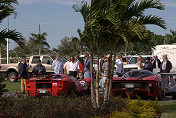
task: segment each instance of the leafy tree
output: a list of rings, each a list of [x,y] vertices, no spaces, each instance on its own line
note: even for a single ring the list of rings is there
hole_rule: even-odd
[[[130,0],[91,0],[91,6],[87,5],[87,3],[83,2],[75,7],[75,4],[73,7],[76,11],[81,13],[85,22],[85,28],[83,32],[84,36],[84,41],[89,49],[91,57],[91,74],[92,72],[92,66],[93,52],[97,52],[99,58],[100,50],[102,47],[106,49],[107,52],[110,51],[110,55],[111,57],[114,51],[114,55],[118,46],[125,43],[131,42],[135,42],[139,40],[144,39],[146,28],[145,25],[148,24],[154,24],[159,26],[163,28],[165,28],[165,23],[163,19],[157,16],[149,15],[145,15],[144,12],[147,9],[151,8],[155,8],[161,10],[165,9],[164,8],[163,3],[162,5],[159,1],[151,0],[140,0],[142,1]],[[92,75],[91,77],[92,81],[91,82],[91,96],[93,104],[95,108],[99,108],[98,83],[98,78],[97,76],[96,83],[96,97],[95,99],[94,85]],[[106,102],[110,95],[112,82],[112,78],[111,73],[114,71],[109,68],[108,75],[108,79],[107,79],[105,92],[104,101]],[[99,72],[99,68],[97,68],[97,73]],[[110,64],[111,66],[111,61]]]
[[[21,34],[21,33],[15,31],[17,30],[9,30],[7,33],[6,29],[4,29],[0,31],[0,53],[2,50],[1,46],[6,44],[6,40],[4,39],[8,38],[11,39],[17,43],[21,46],[23,46],[23,38]],[[18,4],[17,0],[1,0],[0,3],[0,22],[1,24],[3,20],[7,17],[15,12],[15,10],[13,6],[11,5],[16,4]],[[1,52],[0,54],[0,59],[1,57]]]
[[[65,54],[63,55],[71,56],[80,54],[81,46],[80,45],[80,41],[77,37],[73,37],[69,38],[70,37],[65,37],[61,40],[61,44],[58,46],[58,50],[60,54]]]
[[[171,44],[176,43],[176,31],[172,30],[170,30],[170,34],[166,34],[165,36],[166,40],[166,44]]]
[[[34,46],[37,50],[38,48],[38,54],[41,55],[41,51],[45,49],[46,46],[46,48],[50,48],[50,47],[46,40],[47,33],[45,32],[41,34],[39,33],[40,34],[31,33],[31,35],[30,40],[32,45],[31,45],[34,49]]]

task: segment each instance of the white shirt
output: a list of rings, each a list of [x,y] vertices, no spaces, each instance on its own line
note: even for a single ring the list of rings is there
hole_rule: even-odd
[[[119,59],[117,59],[115,65],[116,63],[116,72],[118,73],[122,73],[123,69],[123,61],[122,61]]]
[[[69,62],[69,71],[77,71],[78,69],[78,64],[75,60],[74,62]]]
[[[159,68],[158,64],[158,60],[156,60],[156,68]]]
[[[162,70],[166,70],[166,65],[167,61],[164,61],[162,65]]]
[[[57,61],[59,60],[54,60],[52,64],[52,68],[54,69],[54,73],[57,74],[63,74],[63,61],[61,60]]]
[[[69,61],[68,61],[64,64],[64,68],[66,69],[66,74],[69,74]]]

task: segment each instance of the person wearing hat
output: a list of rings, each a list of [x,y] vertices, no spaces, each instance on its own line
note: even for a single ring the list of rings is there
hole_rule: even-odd
[[[172,63],[168,60],[167,55],[163,55],[163,62],[161,63],[160,70],[161,73],[170,73],[170,71],[172,68]]]
[[[153,67],[151,62],[150,61],[150,57],[147,57],[146,60],[146,62],[144,66],[144,70],[147,70],[153,72]]]
[[[45,75],[46,73],[45,65],[44,67],[41,63],[41,60],[38,60],[37,63],[37,65],[35,65],[32,71],[33,75]]]
[[[85,56],[84,69],[84,78],[91,78],[90,69],[90,63],[89,54],[86,54]]]

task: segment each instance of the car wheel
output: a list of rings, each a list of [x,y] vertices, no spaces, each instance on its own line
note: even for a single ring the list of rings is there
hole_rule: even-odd
[[[7,76],[10,83],[11,82],[16,82],[17,80],[16,76],[17,78],[17,73],[15,72],[9,72]]]
[[[176,100],[176,92],[173,92],[172,95],[172,100]]]
[[[70,88],[68,92],[68,95],[71,97],[76,97],[76,87],[74,83],[73,82],[70,86]]]

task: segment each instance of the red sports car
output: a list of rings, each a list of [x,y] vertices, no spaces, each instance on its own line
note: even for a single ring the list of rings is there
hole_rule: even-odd
[[[54,74],[46,77],[34,77],[26,81],[26,89],[27,93],[31,96],[41,96],[50,95],[54,96],[65,95],[75,95],[85,94],[90,92],[90,78],[85,78],[84,80],[80,80],[80,81],[73,77],[65,75],[66,74]]]
[[[123,97],[127,97],[128,94],[131,98],[139,96],[143,98],[156,98],[160,99],[162,95],[161,78],[158,76],[149,71],[145,70],[133,70],[126,73],[125,73],[123,77],[113,77],[112,90],[112,95],[121,95]]]

